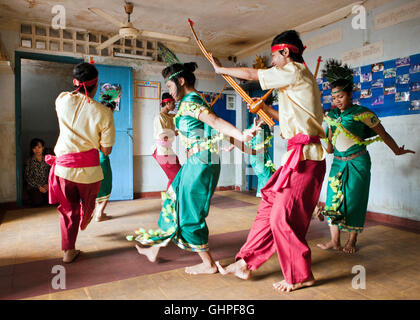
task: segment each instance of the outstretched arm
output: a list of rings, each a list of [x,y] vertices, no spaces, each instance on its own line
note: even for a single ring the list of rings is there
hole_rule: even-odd
[[[243,152],[252,155],[256,155],[262,153],[264,153],[264,148],[263,148],[259,150],[255,150],[246,146],[244,143],[237,140],[231,137],[229,141],[231,144],[228,151],[230,152],[234,147],[236,147]]]
[[[210,63],[211,62],[217,74],[224,74],[233,77],[246,80],[258,80],[258,70],[253,68],[238,67],[228,68],[222,67],[220,61],[211,54],[210,55],[211,59]]]
[[[383,140],[386,145],[393,151],[395,155],[400,155],[408,153],[415,153],[414,151],[407,149],[404,148],[404,144],[402,147],[399,147],[393,138],[388,134],[383,126],[379,122],[379,124],[372,128]]]
[[[209,113],[205,112],[201,112],[197,119],[207,124],[211,127],[222,133],[239,141],[244,142],[250,141],[254,137],[256,132],[260,127],[262,123],[256,124],[250,129],[245,130],[242,132],[234,126],[228,122],[221,118],[217,117],[214,113],[210,112]]]

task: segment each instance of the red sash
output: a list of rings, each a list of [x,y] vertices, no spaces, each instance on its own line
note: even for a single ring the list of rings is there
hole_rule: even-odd
[[[64,195],[61,190],[58,182],[58,178],[55,174],[55,166],[57,165],[69,168],[79,168],[100,166],[99,150],[93,149],[83,152],[71,153],[65,154],[59,157],[51,155],[45,155],[45,162],[51,166],[49,177],[49,204],[59,203],[60,198],[65,196]]]
[[[287,151],[292,150],[292,151],[282,168],[279,176],[277,180],[273,186],[271,190],[277,192],[286,187],[288,183],[289,179],[290,173],[297,170],[302,153],[303,146],[312,143],[320,143],[320,139],[319,136],[310,136],[299,133],[292,138],[288,140]]]

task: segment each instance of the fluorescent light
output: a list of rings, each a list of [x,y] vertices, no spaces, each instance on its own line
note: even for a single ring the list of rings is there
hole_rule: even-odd
[[[135,59],[148,60],[153,60],[153,57],[149,56],[137,55],[122,53],[114,52],[113,55],[115,57],[122,57]]]

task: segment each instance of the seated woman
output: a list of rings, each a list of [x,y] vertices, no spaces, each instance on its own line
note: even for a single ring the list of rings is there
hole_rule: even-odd
[[[43,140],[37,138],[33,138],[30,143],[30,151],[31,157],[26,161],[25,172],[25,177],[27,184],[27,190],[29,198],[29,204],[32,206],[40,206],[48,204],[48,179],[50,167],[45,161],[43,152],[45,144]]]

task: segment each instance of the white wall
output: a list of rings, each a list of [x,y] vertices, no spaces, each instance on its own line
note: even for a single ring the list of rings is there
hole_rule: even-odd
[[[0,135],[4,143],[0,149],[0,202],[11,202],[16,201],[16,158],[15,135],[15,86],[14,82],[15,80],[13,72],[10,67],[2,67],[0,70],[0,94],[1,98],[0,107]],[[17,45],[19,40],[17,32],[6,28],[0,27],[0,40],[2,44],[2,49],[7,53],[9,57],[13,56],[13,50]]]
[[[160,111],[159,101],[139,99],[134,99],[133,108],[133,125],[134,147],[134,193],[161,191],[165,189],[167,184],[167,178],[163,171],[152,156],[151,148],[153,144],[153,119]],[[225,84],[225,80],[221,77],[214,74],[213,70],[210,64],[204,57],[179,54],[178,57],[182,62],[196,62],[198,67],[195,73],[197,78],[196,87],[197,91],[215,92],[219,92]],[[161,92],[168,91],[165,85],[161,72],[165,66],[164,64],[156,64],[152,67],[146,66],[135,71],[133,79],[137,80],[156,81],[161,83]],[[233,156],[222,152],[221,157],[222,168],[218,186],[235,186],[235,171],[233,161]],[[174,143],[174,150],[178,154],[181,164],[186,162],[185,148],[177,137]]]
[[[15,137],[15,119],[14,96],[14,77],[11,70],[0,70],[0,95],[1,99],[0,106],[0,136],[3,142],[0,151],[0,202],[11,202],[16,200],[16,160]]]
[[[391,150],[383,143],[375,143],[368,147],[372,160],[371,183],[368,210],[416,220],[420,220],[420,138],[420,114],[414,115],[386,117],[381,119],[383,125],[390,135],[396,140],[397,144],[402,145],[418,152],[414,155],[395,156]],[[408,0],[397,0],[367,12],[367,30],[353,30],[351,23],[353,16],[339,22],[302,36],[303,42],[324,33],[338,28],[342,28],[342,40],[338,42],[312,51],[308,50],[304,52],[304,58],[310,69],[314,72],[318,55],[325,61],[329,58],[341,59],[342,53],[349,50],[362,47],[365,41],[373,43],[383,40],[384,48],[383,57],[363,60],[359,65],[365,65],[420,53],[420,44],[419,40],[420,28],[420,18],[413,19],[379,30],[375,30],[374,23],[375,15],[412,2]],[[276,138],[274,144],[274,161],[277,166],[282,154],[286,151],[287,143]],[[251,67],[255,59],[255,55],[239,61]],[[327,180],[325,178],[320,201],[325,201]],[[332,162],[331,154],[327,160],[327,176]],[[267,50],[258,54],[269,58],[269,47]],[[321,62],[320,70],[324,67]]]

